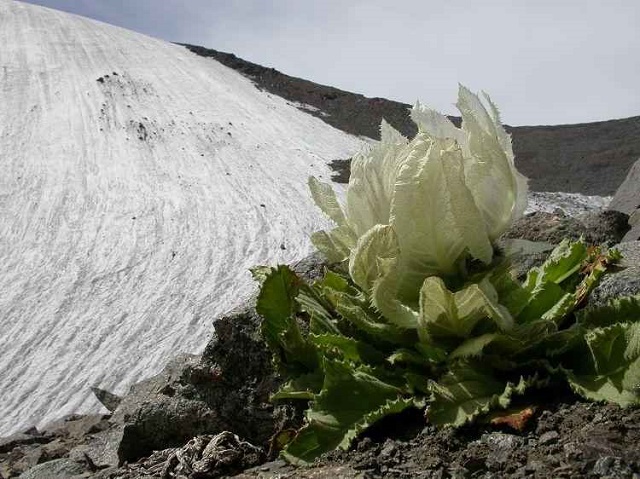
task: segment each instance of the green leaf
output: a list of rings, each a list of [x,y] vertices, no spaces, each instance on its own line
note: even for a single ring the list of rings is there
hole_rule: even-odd
[[[547,383],[536,376],[528,377],[521,377],[516,385],[510,382],[505,383],[496,379],[488,370],[473,366],[467,363],[463,363],[451,368],[438,382],[430,381],[432,396],[427,412],[427,419],[435,425],[444,425],[461,426],[496,408],[508,408],[513,394],[523,394],[528,387],[539,387]]]
[[[487,280],[477,284],[472,284],[455,293],[450,292],[441,278],[437,277],[429,277],[424,282],[421,292],[420,303],[419,334],[423,343],[432,343],[445,348],[453,348],[470,337],[473,330],[480,321],[488,319],[493,323],[494,329],[503,330],[512,329],[513,321],[508,311],[504,307],[497,303],[497,293]]]
[[[379,408],[367,414],[350,428],[343,437],[338,447],[347,450],[355,438],[369,427],[379,420],[390,415],[397,414],[409,408],[415,408],[422,409],[425,405],[424,399],[410,398],[398,398],[394,400],[388,400]]]
[[[611,325],[615,323],[640,322],[640,295],[618,298],[614,298],[610,300],[604,305],[597,307],[591,307],[580,311],[576,314],[578,323],[586,327],[602,327]]]
[[[432,348],[420,351],[411,349],[401,348],[398,349],[386,359],[391,365],[399,365],[416,366],[421,368],[430,369],[434,367],[446,359],[446,352]]]
[[[269,266],[260,265],[249,269],[254,280],[258,282],[261,286],[262,285],[271,272],[273,268]]]
[[[524,285],[525,289],[532,291],[536,287],[543,284],[551,283],[560,284],[580,270],[582,263],[588,256],[587,248],[584,242],[581,240],[573,242],[567,239],[565,239],[554,249],[547,260],[539,267],[531,270]]]
[[[517,316],[516,320],[519,324],[537,320],[544,316],[547,312],[551,310],[557,305],[565,300],[570,295],[560,286],[553,282],[543,282],[538,284],[530,291],[530,295],[525,306]]]
[[[321,454],[349,442],[353,433],[352,430],[359,427],[386,404],[401,397],[402,390],[374,376],[370,368],[357,367],[346,361],[333,360],[325,358],[323,364],[325,376],[322,390],[316,397],[307,413],[307,424],[287,447],[283,454],[284,458],[297,464],[310,462]]]
[[[276,268],[272,268],[268,274],[262,271],[263,283],[257,299],[256,309],[259,314],[265,318],[263,325],[263,333],[269,345],[278,345],[281,332],[285,332],[292,322],[292,316],[297,312],[297,306],[295,299],[298,294],[302,282],[290,268],[284,265],[280,265]]]
[[[305,312],[309,315],[310,319],[309,323],[310,331],[317,334],[326,333],[339,333],[339,330],[334,319],[328,309],[323,303],[322,299],[309,288],[302,289],[296,298],[301,310]]]
[[[318,367],[318,358],[314,347],[302,335],[295,316],[298,308],[296,298],[301,288],[304,284],[289,267],[281,265],[272,270],[265,278],[257,299],[256,310],[264,319],[261,325],[261,332],[273,354],[278,366],[283,372],[292,373],[301,373],[313,371]]]
[[[312,334],[309,338],[311,342],[324,352],[325,357],[332,357],[350,361],[357,364],[364,363],[371,365],[382,364],[385,359],[385,355],[368,343],[338,334],[326,334],[316,335]]]
[[[589,330],[584,336],[590,355],[579,359],[574,369],[565,371],[570,384],[575,391],[587,398],[592,400],[613,402],[623,406],[627,406],[640,404],[640,322],[633,323],[619,323],[606,327]]]
[[[499,335],[496,333],[489,333],[468,339],[461,344],[453,351],[449,355],[449,359],[477,357],[481,356],[485,348],[490,344],[496,340]]]
[[[510,269],[511,265],[508,261],[504,261],[497,265],[489,275],[489,280],[494,287],[498,295],[498,302],[504,306],[511,314],[514,318],[518,318],[520,314],[526,307],[531,297],[531,293],[522,287],[522,286],[514,277]]]
[[[322,387],[324,376],[323,372],[319,368],[315,372],[300,375],[288,381],[281,386],[276,393],[273,394],[270,399],[274,401],[286,399],[293,399],[312,400]]]
[[[334,293],[336,311],[345,319],[376,342],[388,343],[398,345],[406,344],[412,340],[414,336],[409,332],[400,328],[395,325],[384,322],[384,319],[374,314],[367,306],[351,295],[344,293]]]

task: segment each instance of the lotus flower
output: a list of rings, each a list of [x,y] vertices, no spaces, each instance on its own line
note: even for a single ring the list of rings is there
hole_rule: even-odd
[[[462,262],[469,255],[487,264],[492,261],[493,243],[525,211],[527,194],[527,179],[515,169],[510,138],[501,124],[498,110],[485,93],[488,109],[477,96],[460,85],[457,106],[462,116],[462,125],[459,129],[445,116],[418,103],[412,108],[411,117],[418,127],[418,134],[410,142],[383,120],[381,126],[381,142],[368,151],[359,154],[353,159],[344,210],[330,186],[310,177],[310,188],[317,205],[337,223],[336,229],[314,233],[312,242],[332,261],[349,261],[349,271],[355,283],[372,295],[373,303],[383,312],[414,324],[415,315],[410,305],[416,305],[424,279],[433,276],[447,277],[456,275]]]

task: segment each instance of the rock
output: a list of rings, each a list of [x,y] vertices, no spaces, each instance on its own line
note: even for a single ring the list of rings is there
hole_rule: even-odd
[[[92,440],[93,435],[97,434],[109,427],[108,416],[98,415],[81,416],[77,415],[71,415],[46,425],[41,432],[34,430],[2,440],[3,448],[0,454],[0,477],[14,477],[21,473],[29,471],[37,465],[65,458],[69,459],[80,464],[89,464],[83,454],[73,454],[73,449]]]
[[[88,435],[100,432],[108,428],[110,415],[101,415],[71,415],[52,422],[46,425],[42,428],[43,434],[58,437],[64,437],[70,439],[80,440]]]
[[[34,444],[32,445],[15,447],[10,453],[0,455],[0,472],[2,473],[2,477],[14,477],[26,471],[40,463],[44,460],[44,455],[42,450],[38,445]]]
[[[634,472],[629,465],[625,464],[624,460],[618,457],[604,456],[598,459],[593,466],[592,473],[599,477],[632,477]]]
[[[630,230],[626,233],[621,242],[634,241],[640,240],[640,208],[634,211],[629,219]]]
[[[596,306],[604,304],[610,299],[618,297],[640,294],[640,241],[622,242],[615,246],[622,254],[623,258],[619,265],[622,268],[610,274],[606,274],[590,295],[588,305],[591,306]]]
[[[618,188],[609,206],[609,209],[622,212],[630,215],[640,207],[640,158],[631,167],[624,181]]]
[[[5,453],[10,451],[17,446],[22,445],[27,445],[37,443],[46,443],[51,439],[42,435],[35,435],[20,433],[3,438],[0,438],[0,453]]]
[[[563,239],[568,238],[575,241],[581,237],[589,244],[610,246],[620,242],[630,228],[628,224],[628,215],[617,211],[591,211],[575,217],[567,215],[559,211],[555,213],[542,212],[538,211],[525,216],[520,219],[505,233],[504,238],[515,238],[538,242],[547,242],[553,244],[559,244]]]
[[[603,245],[609,247],[622,241],[626,233],[630,230],[628,214],[622,212],[611,210],[605,210],[601,211],[591,211],[583,214],[577,217],[584,226],[586,230],[585,240],[590,244]]]
[[[122,400],[122,398],[106,390],[95,387],[92,387],[91,390],[99,401],[111,412],[115,411],[118,406]]]
[[[538,440],[538,443],[542,445],[551,444],[557,442],[557,441],[560,436],[558,432],[556,431],[547,431],[540,436]]]
[[[575,217],[568,216],[561,212],[551,213],[537,211],[521,218],[515,222],[509,230],[505,233],[504,238],[516,238],[539,242],[547,242],[553,244],[559,244],[563,239],[568,238],[576,240],[582,236],[586,236],[587,230],[583,223]]]
[[[60,479],[80,476],[83,477],[89,477],[88,475],[84,476],[83,474],[88,473],[88,472],[83,465],[68,459],[64,458],[51,461],[45,462],[34,467],[23,473],[18,477],[21,479]]]
[[[509,460],[513,450],[524,445],[524,439],[519,436],[496,432],[487,434],[483,434],[480,440],[481,443],[486,444],[489,448],[489,453],[487,456],[487,461],[489,462],[501,464]]]

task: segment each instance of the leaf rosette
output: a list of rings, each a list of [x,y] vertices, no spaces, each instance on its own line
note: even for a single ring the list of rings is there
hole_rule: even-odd
[[[494,243],[526,208],[527,181],[515,168],[510,139],[500,122],[498,111],[486,94],[485,103],[461,85],[457,105],[463,118],[460,129],[444,116],[417,103],[411,113],[419,132],[409,141],[383,120],[380,143],[354,158],[344,207],[330,186],[311,178],[308,185],[318,206],[337,224],[333,230],[316,232],[311,240],[335,267],[310,285],[285,266],[254,269],[254,277],[262,284],[256,309],[263,316],[262,333],[280,372],[287,380],[272,399],[309,401],[305,424],[281,453],[293,463],[306,463],[330,449],[347,448],[355,437],[380,418],[411,408],[427,407],[426,418],[434,424],[460,426],[511,404],[513,398],[535,388],[547,388],[562,382],[587,399],[611,401],[624,406],[640,404],[640,297],[621,299],[599,307],[581,309],[607,268],[621,257],[617,251],[589,247],[582,241],[562,241],[542,265],[532,269],[521,283],[510,272],[509,256],[494,255]],[[534,245],[521,241],[510,249],[545,250],[548,245]]]

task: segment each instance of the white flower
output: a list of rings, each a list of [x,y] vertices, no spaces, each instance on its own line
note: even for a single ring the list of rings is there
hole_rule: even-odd
[[[383,120],[381,127],[381,142],[371,149],[356,156],[352,162],[345,209],[340,206],[330,186],[311,178],[310,186],[315,202],[339,225],[334,230],[318,232],[311,238],[315,245],[333,261],[349,260],[349,271],[354,281],[366,291],[371,291],[374,304],[384,313],[397,298],[406,305],[417,301],[422,284],[428,276],[455,276],[462,261],[469,255],[487,264],[491,262],[493,253],[492,243],[525,211],[527,194],[527,179],[515,169],[510,138],[501,124],[497,109],[485,94],[488,110],[479,98],[461,85],[457,104],[462,116],[462,128],[457,128],[447,117],[418,103],[412,108],[411,117],[418,127],[418,134],[410,142]]]

